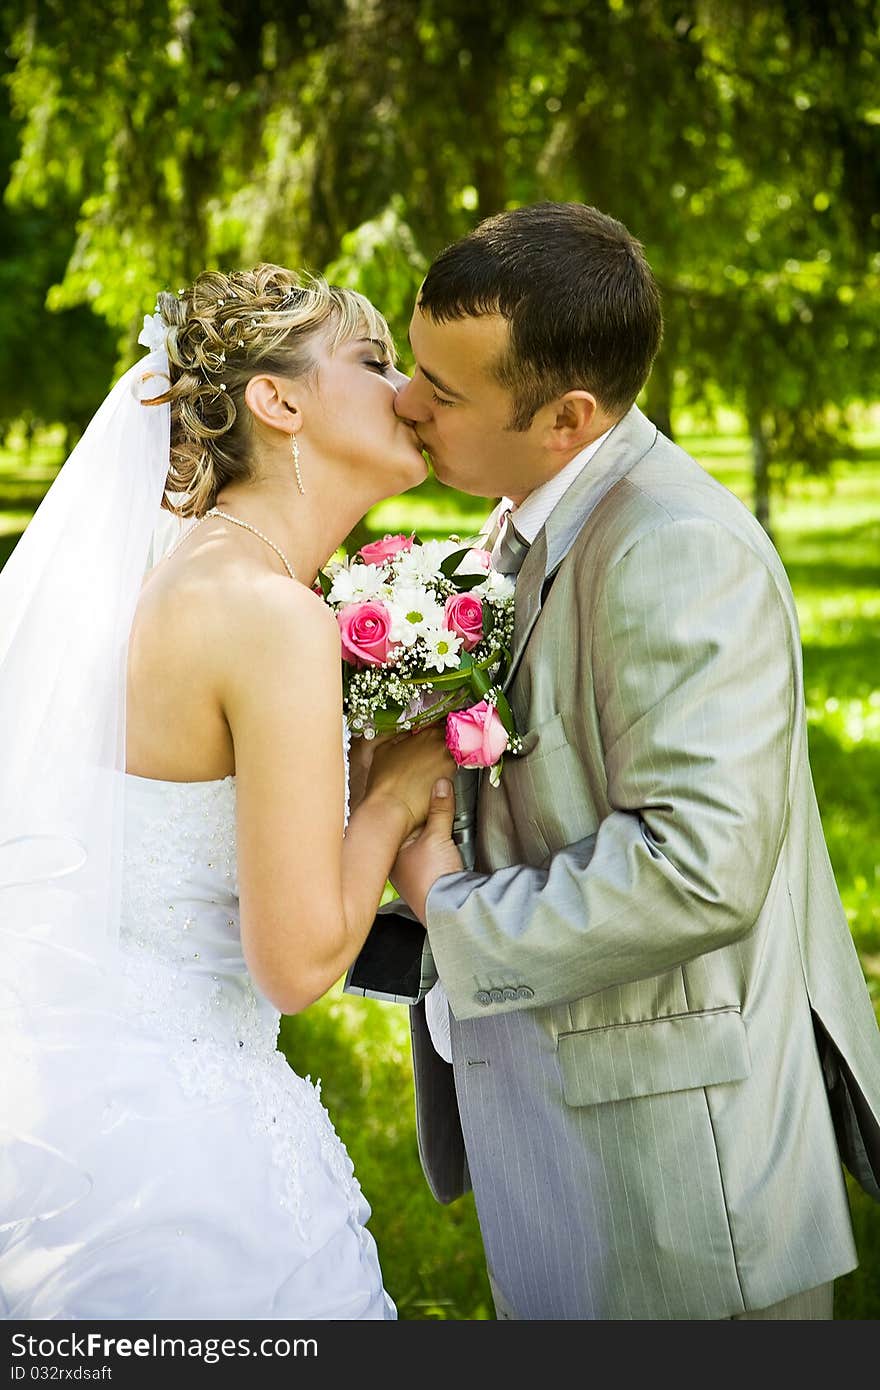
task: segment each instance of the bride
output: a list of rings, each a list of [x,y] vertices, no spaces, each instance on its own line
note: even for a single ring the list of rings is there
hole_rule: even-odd
[[[382,742],[360,776],[349,815],[338,627],[312,588],[317,570],[373,502],[418,485],[426,471],[416,434],[392,410],[401,376],[385,321],[362,296],[265,264],[249,272],[201,274],[189,291],[160,295],[153,350],[110,393],[0,575],[0,720],[9,759],[0,775],[0,1046],[0,1309],[7,1319],[394,1318],[353,1167],[310,1080],[295,1075],[275,1046],[280,1013],[301,1011],[333,986],[363,945],[399,846],[426,817],[434,783],[453,768],[439,730]],[[159,503],[193,522],[143,580]]]

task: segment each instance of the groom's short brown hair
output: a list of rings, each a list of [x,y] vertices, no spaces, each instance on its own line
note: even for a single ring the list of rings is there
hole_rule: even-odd
[[[642,247],[623,225],[590,205],[544,202],[497,214],[482,221],[469,235],[443,250],[431,266],[420,291],[419,309],[437,323],[496,312],[509,320],[509,348],[493,366],[494,376],[514,397],[513,429],[526,430],[540,406],[571,389],[590,390],[604,410],[623,413],[633,402],[646,381],[661,340],[662,324],[659,292]]]

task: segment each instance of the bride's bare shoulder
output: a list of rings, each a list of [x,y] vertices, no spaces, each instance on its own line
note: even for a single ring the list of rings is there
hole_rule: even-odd
[[[315,592],[300,582],[282,575],[265,573],[252,576],[246,583],[229,583],[223,587],[223,620],[245,645],[252,646],[276,641],[287,644],[292,638],[299,642],[325,642],[330,634],[338,649],[339,629],[333,613]]]
[[[276,700],[285,708],[284,720],[317,702],[325,706],[341,700],[341,655],[339,627],[332,612],[318,595],[302,584],[279,575],[263,575],[251,585],[242,585],[228,592],[221,628],[215,630],[221,652],[214,667],[220,702],[232,727],[239,728],[236,717],[243,718],[259,709],[263,718]]]
[[[146,578],[139,600],[134,631],[158,645],[188,650],[194,659],[201,655],[215,671],[268,657],[278,659],[294,642],[300,653],[317,645],[338,657],[338,628],[333,614],[320,597],[305,585],[284,575],[241,564],[200,563],[175,565],[173,558],[167,569],[161,565]]]

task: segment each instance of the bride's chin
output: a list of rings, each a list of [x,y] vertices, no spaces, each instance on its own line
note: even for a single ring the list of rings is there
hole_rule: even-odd
[[[405,477],[402,474],[400,484],[398,491],[403,492],[416,487],[426,479],[428,475],[428,468],[424,459],[420,456],[419,462],[410,466]]]

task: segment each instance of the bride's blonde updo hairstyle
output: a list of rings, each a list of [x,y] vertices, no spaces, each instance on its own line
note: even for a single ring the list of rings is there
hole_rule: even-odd
[[[303,276],[273,264],[261,264],[251,270],[230,272],[206,271],[198,276],[192,287],[177,294],[161,292],[157,298],[170,364],[171,389],[149,402],[171,404],[171,452],[163,507],[183,517],[199,517],[212,507],[223,486],[252,477],[251,416],[244,398],[247,382],[257,373],[306,378],[318,367],[313,351],[317,332],[332,350],[345,341],[361,336],[382,342],[392,362],[395,355],[389,328],[379,312],[359,293],[327,284],[321,276]]]

